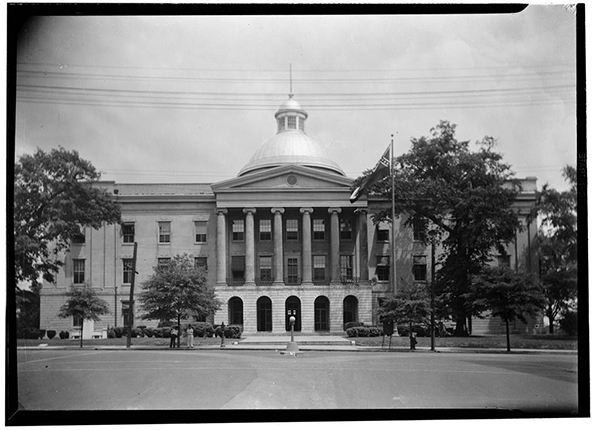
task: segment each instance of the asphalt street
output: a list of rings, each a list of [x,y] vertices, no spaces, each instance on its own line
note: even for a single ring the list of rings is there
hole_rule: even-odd
[[[138,410],[174,409],[189,410],[216,409],[281,409],[482,408],[495,408],[539,412],[577,413],[577,356],[572,354],[434,354],[384,353],[333,351],[308,351],[295,356],[272,351],[182,350],[18,350],[18,392],[20,408],[27,410]]]

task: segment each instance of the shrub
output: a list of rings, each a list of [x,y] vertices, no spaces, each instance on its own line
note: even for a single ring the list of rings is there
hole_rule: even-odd
[[[355,322],[346,322],[343,327],[344,331],[348,330],[349,328],[358,327],[363,325],[363,323]]]
[[[214,334],[214,329],[212,324],[204,322],[199,322],[192,324],[192,325],[194,332],[194,336],[199,337],[212,337]]]
[[[238,339],[241,338],[241,335],[243,331],[243,326],[239,325],[227,325],[225,331],[225,337],[228,338]]]
[[[424,337],[429,335],[429,328],[418,325],[413,325],[412,327],[412,331],[417,334],[418,337]],[[401,336],[409,336],[409,325],[398,325],[397,329],[398,331],[398,335]]]
[[[39,329],[39,338],[44,338],[44,337],[46,334],[46,330],[44,329]]]
[[[107,331],[107,337],[110,338],[116,338],[115,329],[113,328],[109,328]]]
[[[32,328],[26,327],[21,329],[20,336],[18,337],[25,339],[39,339],[41,333],[40,329],[36,328]]]
[[[61,331],[59,334],[60,339],[68,339],[69,337],[69,332],[67,331]]]
[[[352,327],[345,331],[348,337],[375,337],[384,335],[382,329],[375,327],[355,326],[357,327]]]
[[[575,335],[578,333],[577,320],[577,312],[569,310],[563,314],[562,318],[559,322],[560,327],[562,331],[569,335]]]
[[[169,321],[160,321],[157,326],[157,328],[169,328],[175,325],[177,325],[173,322]]]
[[[54,330],[48,330],[47,333],[46,333],[49,339],[53,339],[56,335],[56,331]]]
[[[115,327],[114,329],[115,337],[117,338],[121,338],[123,335],[123,328],[121,327]]]

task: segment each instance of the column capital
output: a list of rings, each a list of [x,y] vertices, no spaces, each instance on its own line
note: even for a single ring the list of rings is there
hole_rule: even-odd
[[[274,214],[278,213],[283,214],[285,211],[285,209],[281,207],[275,207],[271,209],[271,212]]]
[[[368,209],[366,208],[358,208],[354,210],[355,215],[356,214],[365,214],[365,215],[369,213]]]
[[[334,213],[338,214],[341,213],[342,209],[339,207],[331,207],[333,208],[328,208],[328,212],[332,214]]]
[[[226,208],[216,208],[215,211],[216,214],[226,214],[228,213],[228,209]]]
[[[301,207],[299,211],[304,214],[304,213],[308,213],[310,214],[314,212],[313,208],[309,207]]]
[[[249,213],[253,214],[256,213],[256,208],[244,208],[243,211],[244,214],[249,214]]]

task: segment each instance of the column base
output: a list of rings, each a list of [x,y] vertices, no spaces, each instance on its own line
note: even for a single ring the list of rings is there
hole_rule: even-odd
[[[283,281],[274,281],[272,285],[275,286],[283,286],[285,285]]]
[[[303,282],[302,281],[301,286],[314,286],[314,283],[311,281],[305,281],[307,282]]]

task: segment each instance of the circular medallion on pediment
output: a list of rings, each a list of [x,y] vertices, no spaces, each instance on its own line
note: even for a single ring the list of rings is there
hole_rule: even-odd
[[[289,175],[287,178],[287,184],[291,186],[293,186],[297,184],[297,177],[294,175]]]

